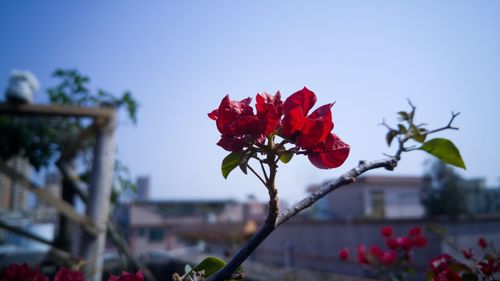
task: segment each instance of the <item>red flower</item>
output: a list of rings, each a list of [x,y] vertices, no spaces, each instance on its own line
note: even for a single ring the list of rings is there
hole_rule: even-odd
[[[399,246],[397,240],[395,238],[391,238],[391,237],[386,239],[386,244],[390,249],[394,250],[398,249]]]
[[[487,248],[488,245],[486,241],[483,237],[482,237],[478,239],[478,245],[482,248],[484,249]]]
[[[377,260],[381,261],[382,258],[384,254],[384,251],[378,246],[375,245],[371,247],[370,250],[371,255],[375,257]]]
[[[365,265],[369,265],[369,262],[365,246],[363,245],[358,245],[357,250],[357,256],[358,262]]]
[[[421,234],[421,228],[419,227],[413,227],[415,228],[410,228],[408,232],[410,236],[417,236]]]
[[[31,272],[26,262],[21,265],[12,263],[4,270],[1,281],[49,281],[48,277],[42,275],[38,268]]]
[[[413,242],[409,237],[405,236],[397,239],[398,247],[399,247],[407,251],[409,251],[414,247]]]
[[[383,264],[386,266],[388,266],[395,262],[397,258],[397,253],[394,251],[387,251],[389,252],[384,252],[384,253],[381,259],[382,264]]]
[[[473,257],[472,249],[467,249],[469,250],[462,250],[462,255],[463,253],[464,258],[468,259],[472,259]]]
[[[279,92],[278,92],[273,96],[266,93],[258,94],[256,97],[256,105],[257,115],[261,123],[261,129],[264,136],[267,136],[277,129],[280,123],[282,112],[283,114],[283,103],[281,100],[281,96]]]
[[[452,257],[446,254],[443,254],[430,260],[430,264],[431,268],[430,270],[433,274],[432,281],[462,281],[462,279],[458,273],[451,270],[449,265],[459,265],[464,266],[455,261]]]
[[[348,248],[344,248],[339,251],[339,258],[344,261],[348,260],[349,258],[349,250]]]
[[[257,142],[261,142],[278,127],[282,113],[282,103],[279,92],[273,96],[266,93],[256,95],[256,100],[257,116],[253,112],[253,108],[250,106],[251,98],[247,98],[240,101],[232,101],[227,94],[222,100],[218,108],[208,114],[209,118],[216,121],[217,128],[221,134],[221,139],[217,144],[226,150],[235,152],[240,151],[245,147],[250,146]]]
[[[78,271],[72,271],[66,268],[61,267],[59,270],[56,274],[54,278],[54,281],[84,281],[84,277],[82,272]]]
[[[385,226],[381,228],[381,232],[382,236],[387,237],[388,237],[392,236],[393,232],[393,228],[389,226]]]
[[[283,105],[284,115],[281,132],[284,137],[289,139],[299,146],[305,149],[311,148],[316,146],[320,143],[323,143],[333,128],[333,125],[331,113],[331,108],[334,104],[329,104],[321,106],[309,115],[306,115],[316,102],[316,97],[313,92],[304,87],[303,89],[293,94],[286,99]]]
[[[124,270],[120,276],[112,275],[109,276],[108,281],[144,281],[144,277],[142,272],[141,271],[137,271],[134,275],[134,273],[125,272]]]
[[[343,142],[339,137],[332,133],[327,136],[325,143],[320,144],[309,151],[308,156],[311,163],[318,168],[323,169],[327,169],[336,168],[342,165],[347,158],[349,154],[350,149],[349,145]]]
[[[491,258],[486,261],[482,261],[477,264],[477,266],[481,271],[484,275],[488,276],[492,274],[493,273],[495,268],[494,260],[495,259]]]
[[[416,236],[415,236],[413,240],[413,244],[417,247],[423,247],[427,246],[427,240],[424,236],[418,235]]]

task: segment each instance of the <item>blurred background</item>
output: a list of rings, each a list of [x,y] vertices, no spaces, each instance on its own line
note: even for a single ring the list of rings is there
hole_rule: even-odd
[[[423,152],[406,153],[395,171],[378,170],[368,173],[355,184],[332,193],[275,233],[250,258],[256,265],[254,279],[273,280],[266,273],[280,271],[300,280],[300,269],[354,276],[372,277],[376,275],[355,263],[355,249],[358,244],[385,244],[379,228],[390,225],[398,237],[404,236],[410,227],[422,227],[428,244],[413,254],[418,281],[427,268],[429,259],[443,252],[460,254],[460,249],[480,249],[476,242],[481,237],[500,244],[500,175],[497,162],[500,157],[498,121],[500,113],[500,1],[313,1],[198,2],[194,1],[89,1],[77,3],[50,1],[18,1],[0,3],[0,88],[7,93],[0,98],[7,105],[9,89],[20,71],[29,71],[37,81],[31,81],[34,104],[97,106],[110,102],[120,104],[116,127],[116,166],[111,214],[132,256],[141,261],[179,258],[181,265],[207,253],[228,257],[262,224],[267,208],[267,191],[255,177],[235,170],[226,181],[221,174],[220,165],[227,152],[215,145],[221,136],[207,114],[217,107],[226,94],[236,101],[264,92],[273,94],[279,90],[284,98],[306,86],[318,96],[318,105],[334,102],[333,112],[334,132],[352,147],[349,158],[339,169],[319,171],[304,157],[295,157],[289,164],[280,166],[277,182],[281,206],[289,206],[364,160],[378,159],[395,152],[396,146],[388,147],[382,122],[397,125],[397,111],[409,111],[408,98],[417,108],[416,119],[432,128],[446,126],[452,111],[461,113],[454,122],[459,131],[443,131],[439,136],[451,139],[460,150],[468,169],[460,170],[443,165]],[[3,223],[36,233],[51,241],[61,235],[61,222],[57,211],[41,202],[23,186],[23,182],[0,174],[0,216]],[[57,145],[41,156],[35,153],[32,158],[47,159],[37,167],[11,145],[32,137],[33,146],[43,142],[33,129],[12,142],[13,131],[2,130],[2,162],[54,196],[64,198],[62,168],[55,163],[62,153]],[[0,266],[24,259],[22,253],[43,253],[50,248],[5,230],[0,232]],[[48,121],[43,118],[30,125],[71,135],[92,124],[88,119],[77,118],[68,123],[59,119]],[[83,191],[93,154],[91,143],[87,152],[78,155],[71,164],[80,178]],[[22,118],[2,111],[0,126],[20,126]],[[121,261],[119,248],[109,241],[104,262]],[[342,262],[337,253],[344,247],[351,249],[350,261]],[[82,228],[71,223],[66,233],[78,238]],[[85,213],[82,198],[71,201],[78,213]],[[80,246],[65,242],[66,251],[76,255]],[[63,98],[76,94],[87,98],[70,100]],[[260,263],[276,267],[262,270]]]

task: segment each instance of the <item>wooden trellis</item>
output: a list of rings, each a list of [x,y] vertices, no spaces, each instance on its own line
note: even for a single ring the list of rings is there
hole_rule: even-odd
[[[85,231],[83,236],[80,255],[85,259],[84,272],[87,280],[96,281],[101,281],[107,228],[109,219],[110,198],[113,178],[115,158],[115,126],[116,110],[111,107],[94,108],[59,105],[26,105],[0,104],[0,115],[21,116],[78,117],[84,117],[91,118],[93,122],[88,128],[82,131],[79,138],[61,153],[61,158],[56,162],[66,178],[71,178],[71,171],[65,163],[65,158],[76,154],[80,146],[81,141],[90,137],[95,137],[95,150],[88,193],[84,195],[81,191],[74,192],[81,197],[85,197],[86,207],[86,215],[82,215],[75,210],[72,205],[57,197],[53,196],[15,170],[0,162],[0,171],[20,182],[22,186],[36,195],[38,199],[54,207],[66,218],[82,226]],[[21,235],[50,245],[49,241],[40,238],[35,235],[17,232]],[[65,251],[58,251],[61,257],[70,256]],[[3,228],[9,228],[9,226],[2,223]],[[17,231],[11,228],[10,231]]]

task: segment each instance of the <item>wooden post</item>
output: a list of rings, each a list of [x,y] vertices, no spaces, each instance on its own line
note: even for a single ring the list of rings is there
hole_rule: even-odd
[[[106,124],[98,129],[96,141],[92,172],[88,195],[87,216],[93,220],[98,229],[98,234],[94,236],[88,233],[84,233],[82,244],[82,256],[86,262],[84,268],[85,280],[90,281],[101,281],[103,269],[103,256],[105,248],[106,236],[106,230],[109,213],[110,203],[110,198],[114,171],[115,157],[115,113],[113,113]]]

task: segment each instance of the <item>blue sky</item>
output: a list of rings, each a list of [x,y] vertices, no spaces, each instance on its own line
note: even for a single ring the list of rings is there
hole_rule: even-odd
[[[152,176],[153,198],[245,198],[249,193],[265,200],[266,191],[254,177],[236,171],[225,181],[220,174],[220,162],[227,153],[215,145],[219,137],[214,123],[205,115],[218,105],[224,94],[240,99],[265,91],[273,93],[279,90],[285,97],[306,85],[318,95],[318,105],[334,101],[333,115],[336,133],[352,146],[350,157],[341,168],[327,171],[315,169],[305,158],[297,157],[289,164],[280,168],[277,181],[281,197],[291,202],[303,196],[307,185],[337,176],[363,159],[377,159],[390,152],[384,141],[385,129],[378,125],[384,116],[388,122],[396,122],[395,112],[407,108],[406,98],[410,98],[418,107],[417,118],[436,127],[447,123],[451,110],[462,112],[455,122],[461,129],[439,135],[452,139],[461,150],[468,169],[461,174],[467,177],[487,177],[490,184],[497,184],[500,173],[498,166],[500,130],[500,1],[486,1],[91,1],[5,1],[0,4],[0,88],[4,89],[11,69],[29,69],[39,77],[43,88],[55,84],[49,75],[57,67],[77,68],[92,78],[92,84],[117,93],[130,89],[140,102],[139,124],[135,127],[123,118],[118,131],[118,154],[135,175],[148,174]],[[421,175],[425,155],[421,152],[407,153],[395,172],[377,171],[372,174]],[[43,101],[43,92],[39,91],[38,100]]]

